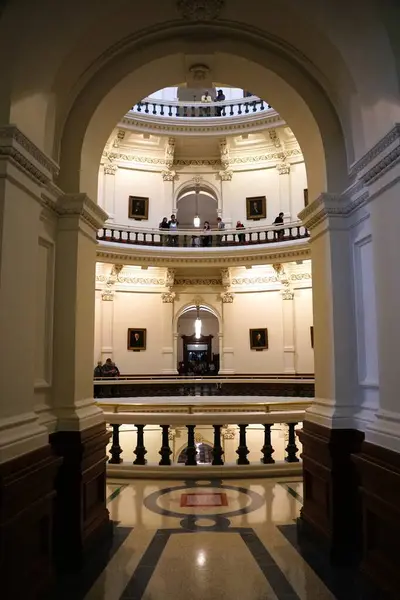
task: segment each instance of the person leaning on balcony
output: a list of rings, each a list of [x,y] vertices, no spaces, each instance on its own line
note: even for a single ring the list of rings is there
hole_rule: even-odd
[[[239,235],[238,233],[238,239],[239,243],[245,243],[245,235],[244,233],[240,233]],[[236,226],[236,230],[241,230],[245,229],[244,225],[242,224],[240,220],[238,220]]]
[[[205,104],[208,104],[212,102],[212,99],[208,91],[205,91],[203,95],[201,97],[201,102]],[[211,110],[209,106],[206,108],[202,108],[202,115],[205,116],[210,116],[211,112]]]
[[[172,214],[169,222],[168,223],[168,228],[171,230],[177,230],[179,224],[176,218],[175,214]],[[170,236],[170,244],[174,246],[178,245],[178,237],[177,235],[175,236]]]
[[[167,217],[164,217],[161,222],[160,221],[159,228],[160,230],[165,229],[169,229],[169,226]],[[160,235],[161,246],[162,245],[166,245],[168,242],[168,235]]]
[[[217,219],[217,227],[220,232],[224,230],[225,228],[225,224],[220,216]],[[222,235],[218,235],[217,238],[217,245],[220,246],[222,242],[223,237]]]
[[[217,91],[219,92],[218,93],[215,99],[215,102],[221,102],[225,100],[225,96],[222,89],[221,89]],[[222,112],[222,107],[216,107],[216,116],[221,116]]]
[[[207,247],[211,245],[212,245],[212,240],[210,222],[206,221],[205,220],[203,230],[202,243],[203,247]]]
[[[278,216],[275,219],[273,224],[276,226],[280,226],[284,224],[284,213],[280,212]],[[281,229],[275,232],[275,238],[279,241],[283,239],[284,235],[284,231],[285,230]]]

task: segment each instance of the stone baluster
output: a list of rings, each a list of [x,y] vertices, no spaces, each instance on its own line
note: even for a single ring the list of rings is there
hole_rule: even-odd
[[[113,430],[112,437],[112,445],[110,451],[111,458],[109,460],[109,464],[119,464],[123,461],[120,457],[122,453],[122,449],[120,445],[119,431],[120,425],[118,424],[111,424],[112,430]]]
[[[236,452],[238,454],[237,465],[246,465],[250,464],[247,458],[249,451],[246,444],[246,432],[247,424],[239,424],[239,446]]]
[[[296,444],[296,440],[295,427],[298,423],[289,423],[288,426],[289,429],[288,444],[286,448],[287,455],[285,459],[286,462],[291,463],[299,462],[299,458],[296,455],[298,451],[298,448]]]
[[[171,465],[171,461],[170,456],[172,452],[169,445],[169,425],[161,425],[162,431],[162,444],[161,448],[159,452],[161,459],[158,465]]]
[[[224,453],[222,448],[221,441],[221,431],[222,425],[214,425],[214,444],[212,452],[213,458],[212,465],[223,465],[224,463],[222,457]]]
[[[275,460],[271,457],[274,452],[271,442],[271,432],[272,424],[264,424],[264,444],[262,448],[262,455],[261,462],[264,464],[274,464]]]
[[[146,462],[145,455],[148,453],[144,445],[144,429],[145,425],[134,425],[137,429],[137,445],[134,453],[137,457],[133,463],[135,465],[145,465],[147,461]]]
[[[195,443],[195,425],[187,425],[188,434],[187,453],[187,457],[185,463],[186,466],[193,466],[197,465],[196,457],[197,453],[197,449]]]

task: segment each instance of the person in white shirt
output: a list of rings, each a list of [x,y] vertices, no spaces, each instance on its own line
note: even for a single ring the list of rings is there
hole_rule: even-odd
[[[205,91],[203,95],[201,97],[201,102],[207,104],[211,103],[212,101],[212,99],[208,91]],[[211,108],[208,106],[207,108],[203,108],[201,111],[202,116],[210,116],[211,114]]]

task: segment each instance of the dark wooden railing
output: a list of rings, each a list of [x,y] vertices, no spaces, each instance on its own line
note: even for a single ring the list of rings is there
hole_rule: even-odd
[[[94,394],[96,398],[122,398],[155,397],[216,396],[220,397],[253,396],[296,398],[314,398],[314,378],[308,379],[283,378],[279,379],[270,378],[246,379],[239,380],[232,378],[207,377],[200,379],[180,378],[176,380],[167,379],[155,381],[150,379],[135,379],[131,380],[123,379],[95,379],[94,384]]]
[[[227,230],[222,231],[212,230],[205,236],[201,230],[177,230],[173,231],[139,228],[132,228],[116,225],[107,225],[98,231],[96,238],[100,241],[131,245],[167,247],[200,248],[243,246],[278,243],[304,239],[309,238],[309,231],[299,222],[278,227],[267,225],[263,227]]]

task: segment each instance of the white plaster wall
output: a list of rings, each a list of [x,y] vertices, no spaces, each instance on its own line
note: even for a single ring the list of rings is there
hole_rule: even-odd
[[[187,167],[179,172],[179,180],[174,182],[164,182],[160,171],[151,171],[127,166],[117,170],[115,175],[107,175],[100,168],[99,177],[99,204],[110,216],[115,224],[134,227],[157,228],[163,216],[170,217],[174,204],[174,191],[186,182],[190,182],[194,176],[200,174],[204,184],[209,184],[218,196],[218,208],[222,210],[222,217],[229,224],[235,225],[237,220],[241,220],[245,225],[252,226],[272,224],[279,212],[284,212],[286,220],[297,220],[297,215],[304,207],[304,189],[307,188],[305,166],[302,162],[291,166],[290,174],[280,175],[275,166],[250,170],[234,171],[232,181],[219,181],[216,176],[216,171]],[[267,201],[267,218],[259,221],[246,221],[246,197],[266,195]],[[128,200],[130,195],[149,197],[149,220],[136,221],[128,218]]]
[[[115,294],[114,303],[113,344],[113,359],[116,363],[121,373],[131,373],[148,374],[161,372],[162,344],[162,332],[163,322],[161,309],[162,305],[160,295],[151,293],[128,293],[120,292]],[[147,328],[147,346],[145,351],[135,352],[127,350],[127,329],[136,328]]]
[[[284,371],[283,354],[283,334],[282,301],[279,292],[263,292],[261,293],[247,293],[237,294],[233,302],[224,313],[224,334],[231,343],[227,344],[234,349],[234,370],[239,373],[280,373]],[[268,328],[269,349],[262,351],[251,350],[249,342],[249,328],[263,328]]]
[[[295,361],[297,373],[314,373],[314,351],[311,344],[311,340],[310,327],[313,326],[312,299],[312,288],[296,289],[294,294],[295,328]]]

